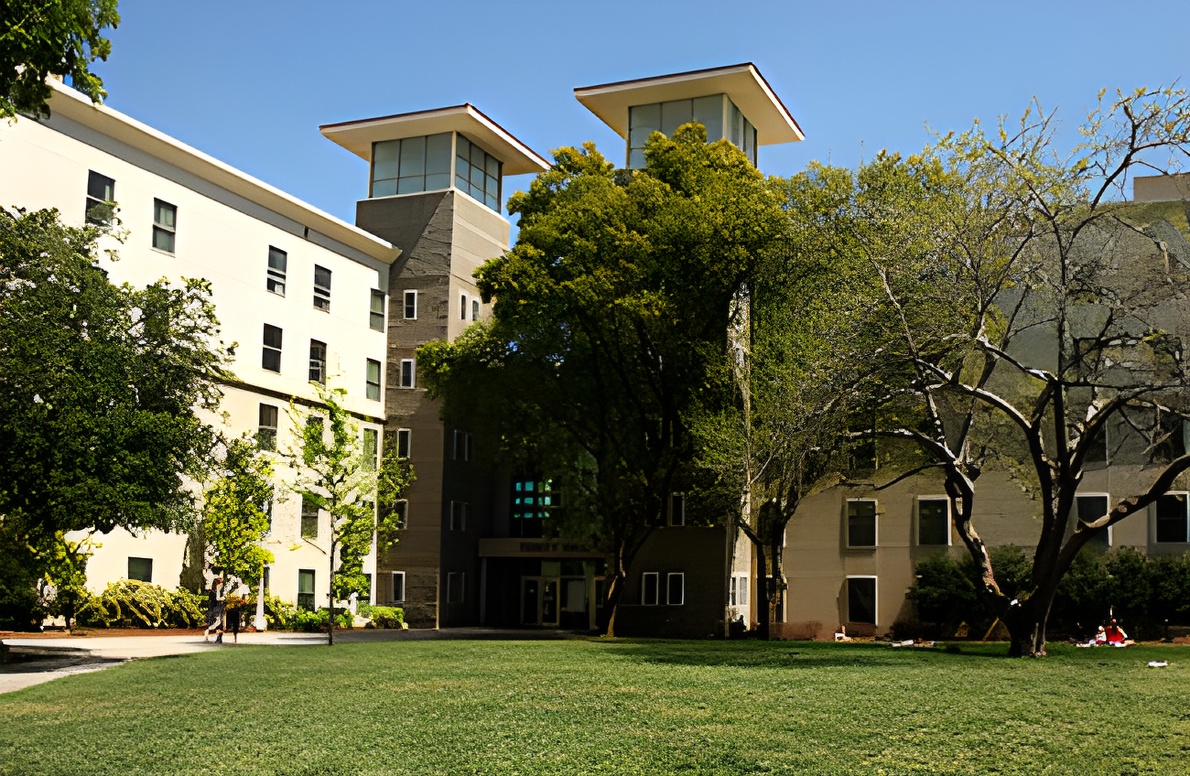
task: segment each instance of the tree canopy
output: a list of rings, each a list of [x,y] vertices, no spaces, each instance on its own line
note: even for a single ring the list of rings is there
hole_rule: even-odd
[[[106,96],[101,78],[89,71],[96,58],[105,61],[111,50],[110,41],[103,36],[105,29],[118,26],[117,0],[3,0],[0,4],[0,119],[13,117],[20,111],[40,118],[49,115],[48,101],[52,92],[45,79],[52,76],[69,77],[73,87],[98,103]]]

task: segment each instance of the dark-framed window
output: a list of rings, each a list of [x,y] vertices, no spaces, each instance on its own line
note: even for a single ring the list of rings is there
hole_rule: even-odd
[[[277,406],[264,403],[259,403],[259,416],[258,430],[256,438],[258,446],[263,450],[276,450],[279,410]]]
[[[154,199],[154,218],[152,236],[152,244],[154,248],[171,254],[175,253],[175,246],[177,215],[176,206],[158,199]]]
[[[1190,541],[1190,520],[1187,513],[1188,494],[1184,492],[1168,493],[1158,498],[1154,506],[1155,524],[1155,540],[1159,543],[1185,543]]]
[[[330,308],[331,294],[331,281],[332,273],[329,269],[316,265],[314,268],[314,282],[313,307],[324,312],[329,312]]]
[[[262,368],[270,371],[281,372],[282,334],[282,328],[268,324],[264,324],[263,331]]]
[[[847,546],[853,548],[875,547],[877,543],[877,501],[868,499],[848,499],[847,504]]]
[[[134,557],[130,556],[128,559],[128,569],[127,580],[137,580],[148,583],[152,582],[153,558]]]
[[[659,604],[659,572],[643,572],[641,576],[641,604],[647,606],[655,606]]]
[[[287,252],[269,245],[268,256],[268,267],[266,273],[266,289],[271,292],[283,297],[285,296],[287,269]]]
[[[327,356],[325,343],[313,339],[310,341],[309,358],[309,381],[325,385],[326,381],[326,364]]]
[[[918,537],[918,544],[924,546],[946,546],[950,544],[950,529],[949,500],[945,498],[929,497],[919,497],[917,504],[918,512],[917,517]]]
[[[854,623],[863,623],[875,625],[877,621],[877,581],[875,577],[867,576],[847,577],[847,621]]]
[[[115,200],[114,195],[115,180],[94,171],[89,171],[88,176],[87,193],[85,207],[85,217],[86,223],[101,226],[110,224],[114,217]]]
[[[381,365],[379,361],[371,359],[367,359],[366,364],[366,399],[379,401],[381,397]]]
[[[298,572],[298,589],[297,604],[299,609],[310,611],[314,611],[315,607],[315,570],[301,569]]]
[[[319,515],[320,511],[317,503],[307,496],[302,496],[301,515],[300,534],[302,538],[317,539],[319,532]]]
[[[370,328],[377,331],[383,331],[385,318],[385,295],[383,291],[372,289],[370,293],[370,300],[369,323]]]

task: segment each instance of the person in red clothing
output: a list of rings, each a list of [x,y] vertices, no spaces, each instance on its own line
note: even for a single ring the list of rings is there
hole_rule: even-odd
[[[1129,642],[1127,635],[1118,625],[1116,619],[1113,618],[1105,629],[1106,641],[1109,645],[1123,646]]]

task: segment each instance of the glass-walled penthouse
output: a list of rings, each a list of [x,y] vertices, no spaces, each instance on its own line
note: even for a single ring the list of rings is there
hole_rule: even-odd
[[[452,185],[498,212],[501,200],[501,162],[459,133],[446,132],[433,135],[373,142],[369,197],[374,198],[448,189]]]
[[[645,167],[644,148],[649,136],[655,131],[670,137],[681,125],[694,121],[706,127],[708,143],[725,138],[742,150],[755,167],[756,161],[757,131],[726,93],[640,105],[629,107],[629,142],[627,166],[633,170]]]

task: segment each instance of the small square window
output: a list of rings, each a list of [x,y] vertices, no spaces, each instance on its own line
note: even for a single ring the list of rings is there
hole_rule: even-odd
[[[403,308],[404,306],[403,314],[405,320],[416,320],[418,315],[418,290],[405,290],[403,295],[404,301]]]
[[[153,561],[151,558],[133,557],[128,557],[128,569],[127,580],[137,580],[148,583],[152,582]]]
[[[659,572],[643,572],[641,579],[641,604],[648,606],[655,606],[659,604]]]
[[[672,572],[667,574],[667,605],[672,606],[684,605],[684,573],[680,572]]]
[[[950,542],[950,531],[949,500],[944,498],[920,497],[917,502],[918,512],[918,544],[922,546],[948,546]]]
[[[270,371],[281,372],[282,329],[268,324],[264,324],[263,333],[262,368]]]
[[[397,457],[406,459],[410,458],[411,450],[411,430],[406,428],[401,428],[397,430]]]
[[[385,309],[385,295],[383,291],[372,289],[370,299],[370,311],[369,324],[371,329],[378,331],[384,331]]]
[[[414,359],[402,359],[400,362],[400,388],[415,388],[415,363]]]
[[[115,202],[114,197],[114,180],[94,171],[89,171],[85,209],[85,217],[86,223],[101,226],[110,224],[114,217]]]
[[[256,437],[258,447],[263,450],[276,450],[278,419],[278,406],[262,403],[259,406],[259,416],[258,431]]]
[[[390,602],[396,604],[404,603],[405,599],[405,572],[401,571],[392,572],[391,579],[391,585]]]
[[[324,312],[329,312],[330,308],[331,292],[331,270],[316,265],[314,269],[314,284],[313,307]]]
[[[326,381],[326,344],[316,340],[310,340],[309,363],[309,381],[325,385]]]
[[[302,538],[313,539],[317,540],[319,532],[319,515],[320,511],[317,503],[307,496],[303,496],[302,500],[300,534]]]
[[[155,198],[154,203],[154,219],[152,239],[153,248],[172,254],[175,252],[176,222],[176,206]]]
[[[876,547],[877,543],[877,523],[876,500],[847,500],[847,546],[854,548]]]
[[[381,397],[381,366],[379,361],[371,359],[367,359],[366,368],[366,398],[370,400],[379,401]]]
[[[287,269],[287,253],[270,245],[268,255],[268,266],[266,274],[266,289],[270,292],[277,294],[283,297],[285,293]]]

